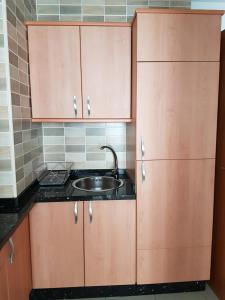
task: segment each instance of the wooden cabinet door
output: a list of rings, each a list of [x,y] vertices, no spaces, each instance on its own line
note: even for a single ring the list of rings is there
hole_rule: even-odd
[[[136,201],[129,200],[113,201],[106,200],[108,201],[101,201],[85,202],[84,206],[85,210],[85,225],[84,229],[85,237],[85,286],[118,285],[135,284],[136,280],[136,263],[135,258],[136,254],[135,231],[135,211]],[[90,222],[89,209],[90,209],[89,205],[91,205],[93,216],[92,222]]]
[[[76,224],[74,213],[75,203],[71,202],[55,202],[53,203],[41,203],[35,205],[30,214],[31,255],[32,263],[33,287],[36,288],[52,288],[73,287],[84,286],[84,266],[83,233],[83,203],[78,201],[78,218]]]
[[[140,13],[137,17],[137,60],[140,61],[219,61],[220,49],[220,29],[221,15],[215,15],[183,14],[148,13]]]
[[[29,26],[28,30],[29,42],[30,77],[31,83],[32,114],[33,118],[82,118],[81,82],[80,53],[80,46],[79,27],[69,26]],[[74,104],[77,104],[77,113],[76,115]],[[74,103],[74,97],[76,97],[76,103]]]
[[[141,143],[144,143],[145,152],[143,156],[143,160],[164,159],[184,159],[215,158],[217,117],[218,93],[219,64],[216,62],[155,62],[151,63],[138,63],[137,72],[137,141],[136,145],[137,156],[137,160],[142,160]]]
[[[7,273],[8,255],[8,250],[7,246],[4,246],[0,251],[0,299],[3,300],[9,300],[8,293],[8,277]]]
[[[12,263],[8,262],[8,275],[9,297],[10,300],[29,300],[29,295],[31,291],[32,287],[31,267],[30,250],[29,227],[29,222],[28,217],[26,217],[12,236],[11,238],[14,245],[14,253]]]
[[[117,118],[130,118],[131,91],[131,28],[127,27],[113,27],[81,26],[81,54],[82,76],[83,104],[83,114],[85,118],[108,118],[112,119]],[[88,112],[88,103],[90,106],[90,115]]]
[[[137,162],[137,238],[138,260],[137,265],[138,283],[152,283],[193,280],[209,279],[213,213],[214,183],[214,176],[215,160],[210,159],[206,160],[165,160]],[[145,173],[145,180],[142,173],[144,169]],[[193,253],[187,249],[193,248]],[[156,259],[158,259],[158,268],[157,266]],[[197,247],[199,251],[195,250]]]

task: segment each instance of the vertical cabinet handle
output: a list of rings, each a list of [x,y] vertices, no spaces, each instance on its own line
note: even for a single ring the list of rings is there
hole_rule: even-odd
[[[88,95],[87,100],[87,104],[88,116],[92,115],[91,114],[91,107],[90,102],[90,98]]]
[[[143,137],[141,137],[141,154],[142,160],[144,157],[145,153],[145,149]]]
[[[15,252],[15,246],[13,241],[11,237],[8,242],[9,242],[10,247],[11,251],[9,256],[9,260],[10,264],[13,264],[14,260]]]
[[[76,118],[77,116],[77,100],[75,95],[73,98],[73,105]]]
[[[141,168],[142,178],[142,182],[144,182],[146,178],[146,174],[144,166],[144,162],[142,160],[141,164]]]
[[[75,202],[74,207],[74,221],[76,225],[78,222],[78,202]]]
[[[93,214],[92,203],[93,202],[89,201],[89,208],[88,206],[89,214],[89,222],[92,223],[93,218]]]

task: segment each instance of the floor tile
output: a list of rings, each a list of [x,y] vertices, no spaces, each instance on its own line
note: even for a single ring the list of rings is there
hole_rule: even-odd
[[[168,294],[156,295],[155,298],[157,300],[206,300],[205,295],[201,292],[188,292],[186,293],[178,293]]]
[[[206,284],[205,296],[207,300],[219,300],[219,299],[214,293],[211,288],[207,285]]]
[[[145,295],[141,296],[129,296],[125,297],[127,296],[123,297],[107,297],[106,300],[155,300],[155,296],[153,295]]]

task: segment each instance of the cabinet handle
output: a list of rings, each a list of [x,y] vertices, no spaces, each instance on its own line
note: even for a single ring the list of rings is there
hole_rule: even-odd
[[[141,152],[142,160],[144,157],[145,153],[145,149],[143,137],[141,137]]]
[[[142,160],[141,166],[142,178],[142,182],[144,182],[146,178],[146,174],[144,166],[144,162]]]
[[[93,214],[92,203],[93,202],[89,201],[89,222],[92,223],[93,218]]]
[[[74,221],[76,225],[78,222],[78,202],[75,202],[74,207]]]
[[[9,242],[8,240],[11,250],[11,252],[9,256],[9,260],[10,264],[13,264],[14,260],[15,252],[15,246],[13,241],[11,237],[9,240]]]
[[[77,100],[75,95],[73,98],[73,103],[75,115],[77,118]]]
[[[92,115],[91,114],[91,107],[90,102],[90,98],[88,95],[87,100],[87,104],[88,116]]]

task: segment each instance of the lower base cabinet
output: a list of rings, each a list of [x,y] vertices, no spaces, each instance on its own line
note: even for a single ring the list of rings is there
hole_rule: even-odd
[[[85,244],[85,286],[121,285],[135,284],[136,280],[136,228],[135,216],[136,210],[136,201],[127,200],[115,201],[102,201],[84,202],[84,208],[85,224],[84,228]],[[91,211],[92,216],[89,215]]]
[[[84,286],[84,272],[83,233],[83,203],[79,202],[75,203],[71,202],[52,202],[50,203],[44,203],[36,204],[30,213],[30,230],[32,266],[33,288],[51,288],[74,287]]]
[[[5,245],[0,251],[0,299],[3,300],[9,300],[8,291],[8,281],[7,272],[8,256],[8,252],[7,245]]]
[[[15,232],[10,239],[10,243],[11,244],[7,243],[0,252],[0,300],[28,300],[30,292],[32,288],[31,268],[30,253],[29,226],[29,222],[28,217],[26,217]]]
[[[68,287],[115,285],[134,284],[136,281],[136,232],[135,215],[136,201],[130,200],[116,200],[112,201],[106,200],[105,201],[71,202],[40,203],[36,204],[30,214],[31,250],[32,256],[33,288],[53,288]]]

